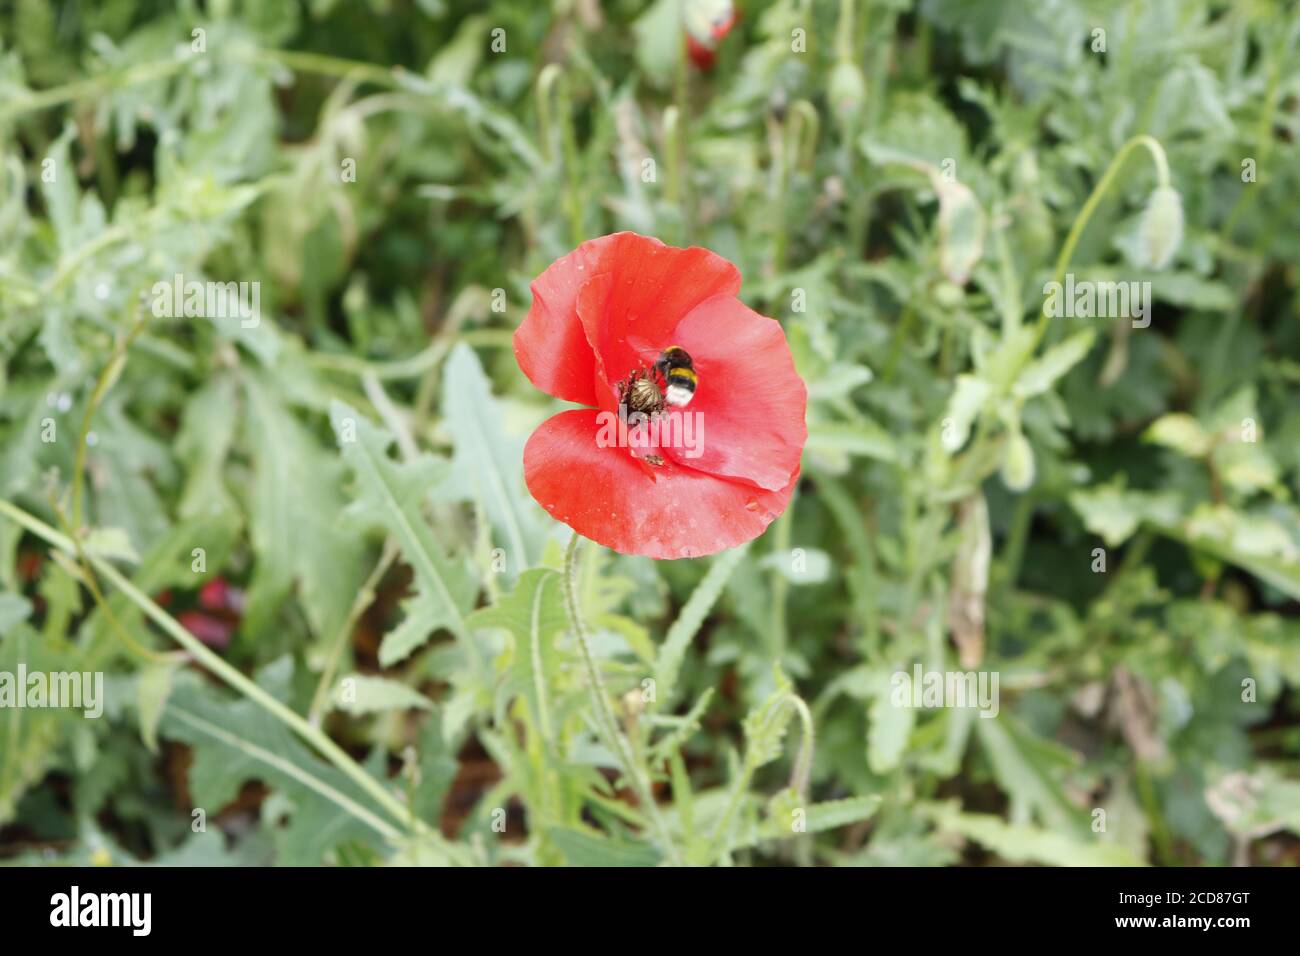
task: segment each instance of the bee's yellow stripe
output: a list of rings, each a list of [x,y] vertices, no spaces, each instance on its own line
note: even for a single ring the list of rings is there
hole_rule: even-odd
[[[665,377],[668,384],[678,384],[686,386],[693,390],[696,385],[698,380],[696,372],[692,369],[679,367],[670,369],[667,373]]]

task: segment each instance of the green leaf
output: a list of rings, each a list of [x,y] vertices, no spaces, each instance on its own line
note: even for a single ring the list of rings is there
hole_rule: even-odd
[[[1168,516],[1151,521],[1152,525],[1163,534],[1243,569],[1295,600],[1300,600],[1300,548],[1283,526],[1266,516],[1243,513],[1224,505],[1199,507],[1185,522]]]
[[[869,724],[867,746],[868,765],[874,774],[884,774],[899,766],[917,717],[914,708],[907,706],[896,706],[892,698],[891,687],[888,675],[878,674],[875,681],[876,687],[869,710]]]
[[[800,809],[805,810],[802,833],[817,833],[864,821],[875,815],[883,800],[877,794],[816,803]],[[771,838],[781,838],[790,836],[790,821],[784,818],[776,820],[769,818],[764,828],[764,836]]]
[[[785,733],[795,712],[790,703],[792,687],[789,681],[778,668],[775,675],[776,686],[766,699],[749,712],[745,718],[743,725],[746,742],[745,763],[751,771],[771,762],[780,756]]]
[[[978,843],[1012,863],[1039,863],[1058,866],[1144,866],[1144,862],[1134,857],[1128,849],[1120,845],[1098,841],[1090,843],[1072,838],[1061,832],[1024,824],[1015,826],[989,814],[959,813],[945,806],[932,814],[940,829],[959,834]]]
[[[835,474],[843,474],[848,470],[850,457],[863,457],[885,462],[893,462],[899,458],[895,441],[882,427],[866,418],[852,423],[834,422],[810,422],[807,446],[807,452],[820,460],[825,468]]]
[[[379,847],[395,827],[370,806],[368,798],[340,771],[319,761],[280,721],[252,700],[233,700],[188,679],[175,688],[163,714],[159,733],[166,738],[190,744],[195,749],[188,782],[194,805],[211,817],[233,800],[246,780],[259,780],[283,795],[287,824],[275,835],[286,865],[317,865],[325,861],[328,851],[351,839]],[[260,676],[259,683],[266,685],[285,682],[290,661],[286,658]]]
[[[657,87],[666,88],[670,84],[679,59],[683,54],[682,48],[684,41],[681,16],[681,0],[655,0],[634,22],[632,28],[635,39],[635,53],[637,65]]]
[[[422,694],[402,683],[384,678],[353,673],[340,679],[333,699],[336,709],[355,715],[396,710],[433,708],[432,702]]]
[[[971,427],[992,391],[990,383],[981,378],[970,375],[959,375],[953,392],[949,400],[941,431],[941,441],[944,449],[951,453],[960,450],[969,437]]]
[[[11,593],[0,593],[0,637],[7,635],[16,626],[27,619],[31,612],[32,608],[30,601],[20,595]]]
[[[138,563],[140,559],[134,548],[126,531],[120,528],[98,527],[93,529],[85,536],[84,547],[88,554],[109,559],[133,563]]]
[[[295,581],[299,584],[302,607],[318,636],[332,637],[344,621],[353,600],[370,569],[361,531],[338,521],[344,506],[341,464],[306,431],[280,399],[272,383],[250,373],[244,380],[249,405],[246,421],[254,462],[250,531],[256,562],[248,597],[247,617],[254,631],[269,626]]]
[[[150,752],[157,753],[157,729],[171,691],[177,665],[170,663],[152,663],[141,669],[136,685],[137,716],[142,740]]]
[[[331,419],[345,461],[352,468],[360,495],[348,508],[348,513],[361,525],[381,527],[393,536],[414,572],[415,596],[403,602],[404,622],[384,637],[378,658],[385,668],[403,659],[426,642],[435,628],[444,627],[463,640],[468,640],[465,618],[478,590],[464,562],[447,555],[421,513],[421,503],[432,488],[445,479],[446,465],[426,454],[400,465],[386,455],[393,438],[342,402],[331,403]]]
[[[641,841],[615,840],[598,835],[591,831],[568,827],[553,827],[546,831],[548,836],[560,851],[568,865],[584,867],[655,867],[662,858],[660,852],[649,844]]]
[[[656,695],[660,711],[670,710],[678,694],[677,682],[683,660],[690,643],[699,630],[735,569],[748,551],[747,544],[723,553],[714,559],[708,571],[693,592],[669,630],[656,658],[655,669]]]
[[[436,710],[429,714],[420,734],[416,747],[416,771],[417,775],[410,802],[416,818],[430,821],[441,819],[444,800],[461,768],[455,752],[455,745],[444,737],[442,716]]]
[[[1007,712],[988,720],[982,717],[974,721],[976,732],[988,755],[999,784],[1011,801],[1013,817],[1027,819],[1033,813],[1044,823],[1060,831],[1068,832],[1080,828],[1079,813],[1067,799],[1056,775],[1075,762],[1074,755],[1068,751],[1050,748],[1018,727]]]
[[[1046,392],[1054,386],[1056,382],[1087,355],[1095,341],[1096,332],[1090,328],[1074,334],[1062,342],[1049,348],[1043,355],[1028,364],[1018,378],[1014,387],[1015,394],[1024,398],[1032,397]]]
[[[940,267],[947,278],[958,285],[965,285],[982,257],[987,226],[987,217],[971,189],[961,182],[947,179],[936,171],[931,174],[932,184],[939,198],[940,208],[937,220]]]
[[[1145,519],[1159,524],[1178,522],[1180,514],[1178,496],[1171,493],[1151,493],[1125,490],[1117,481],[1110,484],[1072,493],[1069,501],[1090,532],[1100,535],[1108,546],[1118,546],[1134,533]]]
[[[1228,829],[1242,838],[1252,839],[1283,830],[1300,835],[1300,782],[1286,778],[1285,772],[1273,765],[1267,764],[1248,774],[1238,773],[1222,774],[1206,792],[1207,803]]]
[[[220,376],[209,381],[187,400],[175,447],[177,455],[186,465],[186,480],[179,504],[179,514],[184,517],[218,514],[237,514],[237,509],[225,485],[223,469],[233,441],[239,416],[231,412],[237,407],[235,383],[229,376]]]
[[[513,590],[492,607],[475,611],[467,620],[472,628],[501,628],[511,635],[514,645],[511,673],[518,692],[526,699],[537,727],[545,739],[552,740],[554,731],[551,698],[558,680],[560,657],[556,649],[557,638],[569,627],[562,592],[563,582],[561,574],[553,569],[539,568],[525,571]]]
[[[1162,416],[1150,425],[1143,436],[1147,440],[1174,450],[1190,458],[1202,458],[1209,452],[1212,446],[1211,437],[1194,417],[1185,413],[1171,413]]]
[[[444,372],[442,408],[446,424],[456,443],[449,482],[440,491],[440,495],[480,500],[492,526],[496,545],[506,550],[505,570],[512,580],[521,569],[529,567],[540,553],[543,534],[538,510],[523,485],[523,440],[507,436],[501,426],[504,417],[491,392],[489,383],[472,348],[462,342],[451,351]]]
[[[831,559],[829,553],[819,548],[807,547],[778,552],[770,552],[758,560],[758,567],[768,570],[775,570],[791,583],[797,585],[819,584],[829,580],[831,573]]]

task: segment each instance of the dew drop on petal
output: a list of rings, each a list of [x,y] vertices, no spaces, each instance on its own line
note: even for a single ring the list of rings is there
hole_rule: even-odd
[[[753,498],[749,498],[746,502],[745,506],[747,510],[751,511],[757,511],[759,506],[757,500]]]

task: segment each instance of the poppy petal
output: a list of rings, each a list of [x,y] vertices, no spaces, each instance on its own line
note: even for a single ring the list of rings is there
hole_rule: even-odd
[[[556,398],[588,405],[596,404],[594,381],[595,356],[576,313],[576,301],[579,289],[592,274],[586,271],[586,262],[593,252],[589,247],[602,240],[596,240],[557,260],[535,279],[530,286],[533,299],[528,313],[514,333],[513,340],[514,352],[520,368],[538,389]]]
[[[624,232],[597,241],[614,240],[605,249],[600,262],[587,264],[586,277],[593,282],[585,291],[581,309],[575,307],[590,344],[602,365],[607,383],[611,387],[639,366],[652,366],[673,328],[700,303],[716,295],[737,295],[742,279],[736,267],[715,253],[699,247],[675,248],[652,238]],[[595,278],[608,273],[608,279]]]
[[[605,273],[592,277],[580,287],[575,307],[589,344],[594,348],[594,341],[599,338],[598,330],[603,322],[603,318],[616,280],[612,274]],[[630,369],[620,372],[606,369],[602,354],[595,348],[593,376],[594,405],[603,410],[615,411],[618,405],[618,383],[626,377]]]
[[[642,555],[657,559],[697,557],[738,545],[758,536],[788,506],[798,474],[791,474],[785,487],[774,491],[758,489],[669,463],[656,468],[635,459],[627,448],[601,447],[597,439],[601,426],[596,409],[580,409],[563,412],[545,421],[531,434],[524,451],[525,480],[531,493],[551,515],[584,536],[621,553]]]
[[[700,303],[673,330],[670,344],[681,346],[691,355],[698,380],[694,396],[683,412],[697,418],[692,442],[666,442],[661,454],[685,466],[773,491],[784,488],[798,467],[807,436],[806,416],[807,388],[796,371],[781,323],[753,311],[733,296],[717,296]]]
[[[742,281],[734,264],[699,246],[685,249],[668,246],[656,239],[624,231],[589,241],[553,263],[532,284],[533,304],[514,336],[515,355],[521,368],[537,388],[557,398],[589,405],[599,405],[593,381],[597,373],[595,350],[603,355],[611,386],[641,362],[652,363],[656,353],[642,354],[698,303],[717,293],[736,294]],[[607,273],[617,280],[608,288],[604,322],[595,321],[585,330],[577,312],[579,293],[590,278]]]

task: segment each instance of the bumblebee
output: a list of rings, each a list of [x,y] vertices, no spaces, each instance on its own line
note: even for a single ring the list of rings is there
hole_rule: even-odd
[[[664,382],[663,400],[668,406],[683,407],[689,404],[693,397],[698,383],[698,376],[693,367],[691,356],[682,348],[674,345],[667,348],[661,352],[655,363],[655,370]]]
[[[642,368],[632,372],[629,377],[618,384],[619,401],[629,419],[634,415],[653,418],[663,412],[665,406],[684,407],[692,400],[699,381],[689,354],[679,346],[671,346],[661,352],[655,361],[653,370]]]

